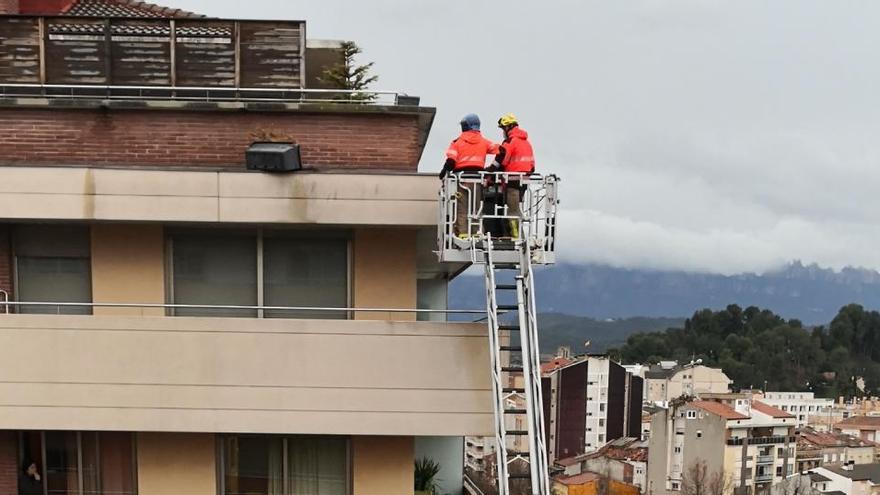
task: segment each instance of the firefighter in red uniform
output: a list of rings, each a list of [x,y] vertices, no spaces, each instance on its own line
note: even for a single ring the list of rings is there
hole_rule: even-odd
[[[519,127],[517,119],[511,112],[499,118],[498,125],[503,131],[505,138],[496,157],[490,169],[513,174],[532,175],[535,170],[535,160],[532,146],[528,139],[528,133]],[[522,216],[521,207],[521,201],[526,188],[517,175],[508,176],[505,191],[505,199],[508,209],[507,215],[517,217],[509,221],[507,234],[513,238],[518,238],[520,234],[519,230],[520,224],[519,220]]]
[[[482,136],[480,129],[480,118],[475,114],[468,114],[460,122],[462,132],[459,137],[452,142],[446,152],[447,159],[440,174],[441,179],[445,178],[447,173],[452,172],[457,174],[471,172],[480,172],[485,170],[486,156],[499,153],[499,146]],[[474,205],[476,211],[482,204],[482,193],[479,179],[469,183],[459,183],[459,189],[456,194],[457,200],[457,211],[454,229],[456,236],[462,239],[469,239],[476,232],[470,232],[468,226],[468,213],[470,205]]]

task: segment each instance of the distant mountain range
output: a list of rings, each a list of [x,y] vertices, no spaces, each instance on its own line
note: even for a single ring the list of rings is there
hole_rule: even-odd
[[[731,276],[682,272],[616,268],[604,265],[592,264],[583,265],[563,264],[536,270],[536,298],[540,312],[589,317],[599,320],[639,317],[688,317],[701,308],[720,309],[734,302],[744,307],[753,305],[772,310],[785,318],[798,318],[808,325],[827,324],[843,305],[855,302],[872,309],[880,308],[880,272],[859,268],[846,268],[840,271],[794,262],[779,270],[762,274],[743,274]],[[483,277],[467,275],[457,278],[450,286],[450,308],[475,309],[484,306]]]

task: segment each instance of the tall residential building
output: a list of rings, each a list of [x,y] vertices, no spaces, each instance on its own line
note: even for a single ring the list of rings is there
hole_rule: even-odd
[[[652,365],[645,373],[646,401],[650,403],[664,406],[675,399],[684,396],[698,396],[703,393],[728,393],[732,381],[720,368],[711,368],[698,363],[693,363],[681,365],[674,361],[665,361],[658,364]]]
[[[567,359],[557,359],[543,366],[544,375],[542,381],[546,435],[550,460],[563,459],[595,451],[613,440],[623,437],[639,437],[641,433],[642,393],[643,382],[641,378],[631,375],[619,364],[604,355],[590,355]]]
[[[369,103],[347,93],[329,95],[310,90],[305,70],[310,66],[304,22],[212,19],[126,0],[21,0],[0,5],[63,15],[0,15],[0,437],[0,494],[14,493],[21,463],[35,461],[46,493],[55,495],[412,494],[414,460],[425,456],[440,463],[443,494],[461,491],[464,436],[493,434],[493,410],[485,323],[445,323],[442,313],[413,312],[445,309],[447,281],[465,266],[436,262],[437,175],[416,172],[435,112],[408,96],[383,93]],[[295,141],[301,153],[303,170],[281,173],[247,170],[246,151],[255,140]],[[268,161],[296,160],[292,146],[269,146]]]
[[[744,395],[726,400],[685,400],[673,401],[669,408],[654,412],[649,443],[647,494],[660,495],[682,493],[688,472],[701,462],[705,462],[709,476],[729,480],[736,495],[768,493],[772,486],[780,483],[795,472],[796,438],[795,433],[796,417],[753,399],[748,395]]]
[[[814,393],[810,392],[764,392],[760,400],[769,405],[776,407],[781,410],[788,412],[797,417],[798,423],[798,427],[803,427],[807,426],[810,416],[828,416],[834,403],[833,399],[815,398]]]

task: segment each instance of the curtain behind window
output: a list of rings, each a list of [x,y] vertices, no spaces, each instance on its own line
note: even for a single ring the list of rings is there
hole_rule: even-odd
[[[86,225],[27,225],[16,227],[13,234],[14,250],[16,261],[17,276],[16,295],[19,301],[30,302],[92,302],[89,229]],[[91,308],[84,306],[80,307],[22,306],[18,310],[23,313],[52,314],[91,314]]]
[[[345,438],[332,437],[296,436],[288,438],[288,484],[290,488],[290,495],[345,495],[347,484],[347,443]]]
[[[173,260],[173,300],[177,304],[257,306],[257,282],[256,237],[251,235],[205,234],[174,235],[172,242]],[[256,317],[256,310],[243,309],[176,308],[173,314],[181,316],[225,316]]]
[[[344,239],[281,238],[267,237],[264,241],[264,300],[266,306],[287,306],[343,308],[348,307],[348,241]],[[349,316],[343,311],[305,311],[267,310],[264,316],[280,318],[345,319]]]

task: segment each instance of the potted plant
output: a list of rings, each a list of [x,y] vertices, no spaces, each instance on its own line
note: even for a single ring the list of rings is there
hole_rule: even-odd
[[[437,475],[440,470],[440,465],[431,459],[427,458],[422,458],[415,461],[414,470],[414,485],[415,495],[435,495],[437,490]]]

